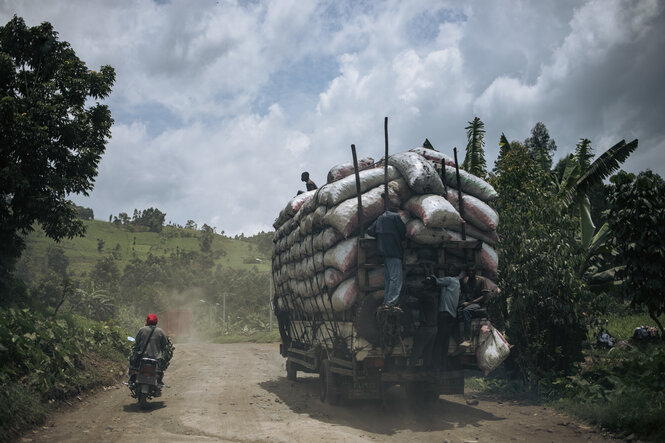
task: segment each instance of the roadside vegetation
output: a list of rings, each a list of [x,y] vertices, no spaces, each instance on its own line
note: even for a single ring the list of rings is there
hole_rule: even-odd
[[[486,379],[472,378],[467,381],[469,388],[494,392],[506,397],[548,403],[621,436],[661,441],[665,438],[665,401],[662,376],[665,372],[665,344],[663,337],[665,304],[665,181],[649,170],[633,175],[619,170],[621,164],[637,147],[637,141],[618,143],[595,158],[589,139],[580,139],[574,153],[564,157],[553,168],[551,158],[557,147],[544,124],[538,123],[524,142],[510,141],[503,134],[499,142],[500,154],[489,178],[500,196],[494,204],[501,221],[498,231],[501,239],[497,249],[500,258],[498,283],[503,292],[492,301],[492,321],[506,332],[507,340],[515,346],[501,370]],[[652,326],[650,339],[633,339],[635,329],[643,325]],[[612,347],[599,343],[598,335],[607,331],[614,339]],[[470,133],[467,151],[475,149],[477,137]],[[476,123],[467,130],[482,126]]]

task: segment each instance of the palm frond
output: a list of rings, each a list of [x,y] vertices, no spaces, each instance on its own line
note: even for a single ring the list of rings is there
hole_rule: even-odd
[[[561,181],[557,183],[559,196],[562,197],[572,189],[574,189],[576,183],[581,173],[580,164],[572,154],[567,157],[568,159],[566,165]]]
[[[628,144],[626,144],[624,139],[606,151],[591,164],[578,180],[575,187],[568,192],[563,198],[564,204],[569,205],[577,200],[577,195],[588,193],[592,187],[601,184],[602,181],[618,170],[620,166],[638,146],[638,140],[636,139]]]

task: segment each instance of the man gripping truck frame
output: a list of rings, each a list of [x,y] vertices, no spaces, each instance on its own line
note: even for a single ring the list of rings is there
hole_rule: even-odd
[[[485,203],[497,196],[489,183],[458,169],[456,160],[432,149],[416,148],[389,156],[377,164],[370,157],[358,161],[352,145],[354,163],[332,167],[326,185],[293,198],[276,219],[272,268],[275,291],[273,303],[282,341],[280,351],[286,359],[287,378],[295,381],[298,371],[320,374],[320,399],[333,405],[345,399],[371,398],[382,399],[386,389],[393,385],[405,385],[409,398],[434,400],[441,394],[461,394],[464,388],[463,367],[475,364],[478,330],[489,323],[482,307],[469,312],[471,341],[462,348],[464,324],[448,312],[462,306],[465,294],[459,295],[459,280],[455,289],[444,288],[445,276],[484,275],[490,288],[496,288],[497,256],[492,246],[496,243],[497,214]],[[392,271],[386,270],[384,254],[377,250],[377,238],[365,234],[365,224],[373,222],[387,210],[397,208],[395,214],[405,226],[405,239],[400,245],[403,251],[400,267],[402,284],[396,301],[388,294],[384,303],[385,287]],[[437,328],[447,329],[438,335]],[[376,224],[371,232],[377,234]]]

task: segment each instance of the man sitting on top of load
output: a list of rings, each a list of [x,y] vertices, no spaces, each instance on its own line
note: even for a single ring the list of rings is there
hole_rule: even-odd
[[[301,175],[301,181],[305,182],[307,191],[311,191],[317,189],[317,185],[311,180],[308,172],[303,172]]]
[[[462,303],[460,303],[458,311],[458,317],[462,316],[464,323],[464,342],[459,345],[462,347],[469,347],[471,344],[470,328],[471,330],[471,319],[474,311],[481,309],[487,300],[490,293],[489,285],[486,278],[476,275],[476,270],[469,270],[468,275],[460,280],[461,291],[462,295]]]

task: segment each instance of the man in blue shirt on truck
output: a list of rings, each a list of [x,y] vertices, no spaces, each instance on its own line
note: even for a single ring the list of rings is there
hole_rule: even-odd
[[[377,239],[377,249],[379,254],[384,257],[384,268],[385,288],[383,308],[388,309],[394,308],[397,305],[403,281],[402,268],[403,250],[402,243],[406,236],[406,227],[398,213],[387,210],[382,214],[368,228],[367,233]],[[396,209],[391,204],[390,209]]]
[[[455,336],[454,331],[457,324],[457,311],[459,303],[460,291],[460,281],[465,275],[463,270],[457,277],[451,276],[440,278],[433,276],[427,277],[428,282],[441,288],[440,292],[438,309],[437,332],[434,348],[434,363],[437,370],[444,370],[446,366],[450,336]]]

